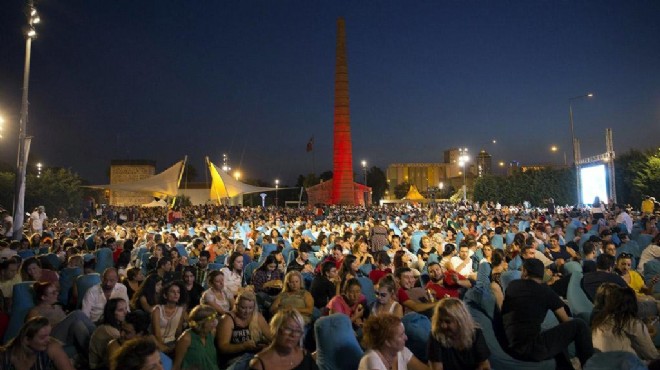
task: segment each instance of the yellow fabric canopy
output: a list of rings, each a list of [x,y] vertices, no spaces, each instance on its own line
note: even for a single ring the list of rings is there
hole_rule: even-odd
[[[411,185],[409,191],[405,197],[402,199],[413,200],[421,200],[425,199],[419,192],[415,186],[416,185]]]
[[[277,188],[261,187],[246,184],[235,179],[229,174],[217,168],[207,157],[207,162],[212,180],[210,192],[210,199],[216,199],[219,201],[223,198],[230,198],[241,194],[265,192],[270,191],[275,191]]]

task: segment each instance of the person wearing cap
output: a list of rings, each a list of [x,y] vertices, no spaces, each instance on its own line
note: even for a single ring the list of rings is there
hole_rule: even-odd
[[[543,277],[545,270],[543,263],[537,259],[527,259],[523,261],[522,272],[522,278],[511,282],[506,290],[501,313],[507,341],[505,349],[512,357],[525,361],[538,362],[553,358],[557,361],[557,368],[572,368],[568,355],[568,347],[571,342],[575,342],[576,355],[583,367],[593,353],[593,346],[589,329],[584,321],[577,319],[571,319],[567,314],[562,300],[552,289],[543,283]],[[541,325],[545,319],[547,310],[552,310],[558,320],[559,324],[542,332]]]
[[[45,212],[45,206],[38,206],[33,212],[30,216],[30,225],[33,233],[41,234],[43,232],[44,226],[48,218]]]

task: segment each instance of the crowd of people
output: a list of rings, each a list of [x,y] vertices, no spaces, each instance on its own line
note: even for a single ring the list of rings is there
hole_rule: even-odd
[[[653,341],[658,323],[660,267],[660,238],[657,215],[651,211],[633,212],[620,205],[604,206],[597,201],[590,207],[580,209],[571,207],[533,208],[521,205],[431,203],[364,208],[356,207],[276,208],[213,206],[192,206],[174,211],[160,208],[106,207],[81,220],[49,220],[42,206],[28,219],[22,239],[0,241],[0,338],[7,339],[0,349],[0,369],[68,369],[159,370],[165,365],[175,370],[210,369],[317,369],[316,348],[323,339],[314,337],[314,323],[329,315],[345,315],[364,351],[358,369],[489,369],[492,350],[470,311],[480,307],[469,299],[471,290],[480,289],[494,300],[499,345],[515,360],[533,362],[554,359],[558,369],[582,368],[596,352],[626,351],[653,367],[660,356]],[[587,321],[572,315],[567,292],[575,264],[582,275],[580,285],[594,308]],[[424,353],[414,353],[407,346],[405,318],[408,314],[424,316],[431,324]],[[542,329],[549,309],[559,324]],[[23,293],[27,287],[31,295],[26,307]],[[576,351],[570,356],[567,348],[572,342]],[[24,323],[13,333],[11,323]]]

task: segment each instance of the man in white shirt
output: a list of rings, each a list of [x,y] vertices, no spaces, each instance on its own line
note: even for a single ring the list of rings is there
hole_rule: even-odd
[[[618,224],[624,224],[627,228],[626,232],[631,233],[633,225],[633,221],[631,217],[621,205],[616,205],[615,209],[615,213],[617,214],[615,221]]]
[[[82,303],[82,311],[89,317],[92,322],[96,322],[101,318],[106,302],[112,298],[121,298],[125,300],[128,305],[129,301],[126,287],[118,281],[118,271],[114,268],[109,268],[104,271],[101,283],[94,286],[89,289],[84,296]]]
[[[30,223],[33,233],[41,234],[43,231],[45,221],[49,218],[47,216],[45,213],[45,206],[40,206],[30,215]]]
[[[467,242],[463,241],[460,243],[458,256],[455,256],[450,259],[450,263],[453,270],[466,278],[474,279],[477,277],[473,271],[472,260],[469,255],[469,248]]]

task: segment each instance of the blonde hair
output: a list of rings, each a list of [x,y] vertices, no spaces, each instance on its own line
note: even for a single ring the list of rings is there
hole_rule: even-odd
[[[208,305],[202,304],[203,305],[198,305],[193,308],[189,315],[189,326],[194,330],[198,332],[203,325],[206,320],[211,320],[217,316],[216,312],[214,308]]]
[[[301,289],[305,290],[302,284],[304,284],[304,281],[301,272],[300,272],[296,270],[291,270],[293,271],[290,271],[285,275],[283,284],[283,288],[282,292],[285,293],[291,292],[290,287],[289,289],[289,284],[291,277],[296,276],[299,278],[301,285]]]
[[[248,290],[244,290],[236,297],[236,302],[235,309],[238,310],[238,306],[241,301],[246,301],[254,303],[254,308],[252,316],[249,320],[248,328],[251,336],[251,339],[258,343],[263,336],[264,336],[259,326],[258,321],[259,311],[255,294]]]
[[[305,325],[304,320],[302,316],[296,309],[292,308],[286,308],[278,311],[272,318],[270,324],[270,328],[273,338],[275,338],[279,330],[287,321],[292,320],[299,325],[300,329],[304,332]],[[302,347],[304,335],[300,336],[299,346]]]
[[[432,319],[432,324],[431,333],[435,339],[445,347],[449,347],[464,350],[469,348],[473,345],[475,331],[477,326],[472,318],[465,305],[461,300],[454,298],[444,298],[436,305]],[[440,322],[443,319],[449,319],[455,321],[460,331],[455,335],[449,336],[442,330]]]

